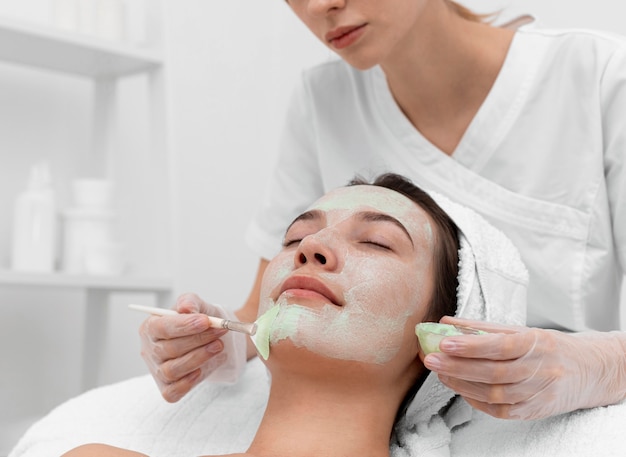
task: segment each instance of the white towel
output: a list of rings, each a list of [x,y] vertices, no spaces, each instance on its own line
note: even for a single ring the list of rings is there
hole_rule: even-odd
[[[65,402],[31,427],[12,450],[8,457],[45,457],[58,456],[71,449],[85,443],[100,442],[145,453],[151,457],[187,457],[208,454],[225,454],[245,451],[253,439],[265,409],[269,390],[267,373],[261,361],[255,359],[248,364],[239,382],[235,385],[203,383],[177,403],[170,404],[163,400],[151,376],[147,375],[92,390]]]
[[[475,410],[473,420],[454,431],[451,444],[452,455],[466,457],[591,457],[626,457],[626,403],[605,407],[600,407],[533,421],[505,420],[497,419]]]
[[[526,291],[528,280],[528,273],[517,250],[508,238],[474,211],[458,204],[439,194],[431,192],[432,196],[456,224],[460,232],[459,269],[457,295],[457,316],[470,319],[485,320],[498,323],[521,325],[525,324],[526,314]],[[431,373],[427,378],[408,408],[406,415],[397,426],[395,441],[392,445],[393,456],[448,456],[452,428],[469,420],[473,414],[470,406],[441,383],[435,373]],[[439,414],[445,406],[449,406],[445,415]],[[455,402],[450,408],[451,401]]]

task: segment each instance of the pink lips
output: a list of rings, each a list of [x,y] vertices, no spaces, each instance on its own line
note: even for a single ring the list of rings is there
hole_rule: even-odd
[[[328,301],[337,306],[342,306],[337,299],[333,292],[320,281],[315,278],[308,276],[292,276],[285,281],[282,285],[280,291],[281,294],[287,291],[291,295],[302,297],[319,298]]]
[[[367,24],[364,24],[356,26],[345,26],[334,29],[325,35],[325,40],[336,49],[342,49],[349,46],[359,39],[364,32],[364,29]]]

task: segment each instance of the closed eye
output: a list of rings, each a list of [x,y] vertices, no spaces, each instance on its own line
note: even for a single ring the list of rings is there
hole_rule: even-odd
[[[303,239],[285,239],[282,244],[283,248],[286,248],[295,245],[299,245],[302,240]]]
[[[310,210],[300,215],[290,224],[285,233],[282,245],[283,248],[291,247],[295,245],[299,245],[302,240],[307,236],[316,233],[323,228],[325,221],[325,214],[318,210]]]
[[[387,245],[377,241],[369,240],[365,240],[360,242],[362,244],[366,244],[371,245],[387,250],[392,250],[390,246]]]

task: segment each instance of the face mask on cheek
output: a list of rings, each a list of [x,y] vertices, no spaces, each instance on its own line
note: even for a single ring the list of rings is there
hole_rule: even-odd
[[[278,344],[285,339],[289,339],[295,346],[305,348],[320,355],[332,358],[379,364],[384,364],[393,358],[401,348],[407,321],[416,311],[415,305],[420,300],[415,281],[403,280],[393,268],[380,268],[373,259],[365,259],[354,257],[347,257],[342,273],[327,273],[320,275],[321,279],[340,285],[346,291],[344,296],[345,304],[342,308],[328,303],[319,310],[278,299],[280,308],[270,333],[270,344]]]

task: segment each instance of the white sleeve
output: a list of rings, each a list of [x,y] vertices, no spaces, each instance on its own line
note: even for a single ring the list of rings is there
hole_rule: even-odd
[[[277,162],[265,190],[264,198],[256,214],[248,228],[245,237],[247,243],[261,258],[270,259],[280,250],[285,230],[290,223],[316,200],[322,196],[324,192],[317,153],[315,116],[313,116],[314,98],[310,96],[305,75],[291,98],[287,111],[286,120],[282,135]]]
[[[613,55],[606,68],[602,80],[601,95],[603,122],[604,154],[604,168],[613,228],[613,234],[619,260],[623,273],[626,272],[626,125],[626,47],[623,47]]]

